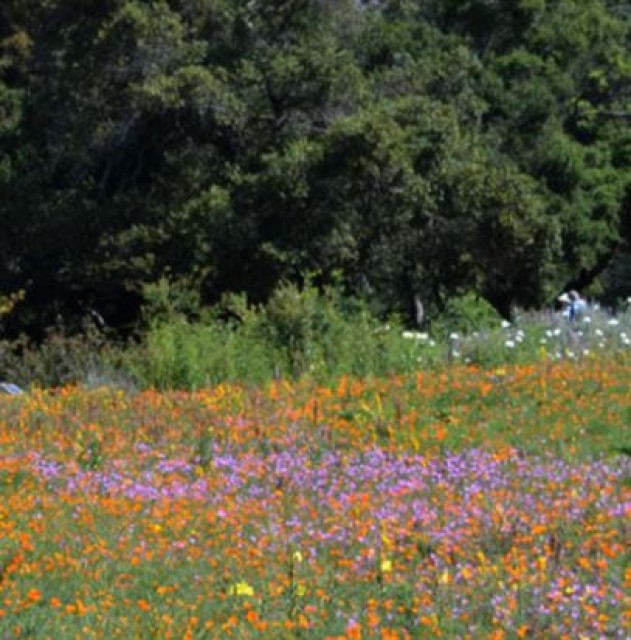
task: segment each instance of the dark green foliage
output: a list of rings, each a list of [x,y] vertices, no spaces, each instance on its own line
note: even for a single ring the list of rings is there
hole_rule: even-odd
[[[26,293],[3,326],[10,334],[25,329],[36,336],[63,317],[69,327],[80,328],[79,318],[96,312],[111,326],[129,333],[137,325],[143,303],[160,282],[176,282],[201,307],[218,302],[227,292],[244,293],[253,303],[266,302],[281,282],[301,285],[309,272],[320,289],[340,280],[346,293],[364,297],[374,311],[411,317],[413,296],[420,295],[430,320],[466,291],[482,296],[506,317],[515,303],[529,308],[550,302],[564,285],[585,289],[616,259],[614,274],[625,273],[623,241],[629,242],[629,191],[631,183],[631,15],[607,0],[451,0],[370,2],[307,0],[260,1],[106,0],[8,0],[0,10],[0,294]],[[291,369],[305,368],[300,359],[308,336],[296,343]],[[621,296],[625,275],[602,278]]]
[[[501,325],[501,319],[494,308],[484,299],[473,294],[469,293],[450,299],[444,312],[438,321],[432,324],[433,333],[446,337],[452,332],[458,332],[464,335],[493,330]]]

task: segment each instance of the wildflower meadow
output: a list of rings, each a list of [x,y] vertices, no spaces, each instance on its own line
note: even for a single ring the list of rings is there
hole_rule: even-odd
[[[193,392],[137,392],[69,387],[1,399],[0,408],[0,637],[65,638],[554,638],[627,638],[631,629],[630,508],[631,399],[627,359],[591,357],[486,368],[456,363],[439,371],[369,379],[342,377],[331,383],[273,381],[261,386],[225,384]]]

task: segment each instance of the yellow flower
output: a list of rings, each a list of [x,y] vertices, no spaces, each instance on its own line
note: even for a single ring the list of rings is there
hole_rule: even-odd
[[[299,563],[303,562],[303,558],[304,559],[300,551],[296,550],[293,554],[293,560],[298,563]]]
[[[229,594],[234,595],[250,596],[254,595],[254,589],[246,582],[242,581],[237,583],[230,587]]]
[[[388,559],[383,559],[381,562],[381,570],[383,573],[387,573],[392,571],[393,566],[392,565],[392,561]]]

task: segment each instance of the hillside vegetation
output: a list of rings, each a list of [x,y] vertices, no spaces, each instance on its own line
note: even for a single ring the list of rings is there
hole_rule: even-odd
[[[251,303],[266,302],[282,283],[340,284],[346,293],[368,299],[372,313],[412,318],[414,295],[423,301],[427,318],[437,318],[453,298],[469,293],[483,297],[507,319],[513,307],[542,307],[566,287],[617,297],[629,295],[629,242],[631,235],[631,68],[629,10],[618,0],[477,0],[375,1],[109,0],[4,0],[0,11],[0,293],[15,300],[2,326],[9,336],[24,331],[37,338],[61,318],[74,332],[88,315],[125,335],[138,329],[147,290],[165,280],[209,307],[228,293],[245,294]]]

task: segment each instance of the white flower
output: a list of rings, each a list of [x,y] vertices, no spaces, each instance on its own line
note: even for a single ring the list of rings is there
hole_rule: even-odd
[[[619,320],[615,318],[613,318],[609,320],[607,324],[610,326],[616,326],[619,324]]]
[[[436,344],[434,340],[430,340],[429,342],[429,346],[434,347]]]
[[[452,356],[455,358],[460,358],[461,355],[460,352],[456,351],[453,351]]]
[[[515,342],[511,340],[507,340],[505,343],[505,346],[510,349],[514,348],[515,346]]]
[[[543,345],[547,344],[547,340],[545,338],[541,338],[539,342]]]
[[[515,340],[520,343],[522,342],[524,338],[523,334],[517,333],[516,337],[515,335]]]
[[[512,323],[506,320],[502,320],[501,325],[501,327],[505,329],[510,327]]]
[[[588,349],[584,349],[582,354],[586,356],[590,354],[590,350]]]
[[[452,332],[449,337],[452,340],[458,340],[459,338],[459,337],[458,333]]]
[[[561,329],[557,327],[557,328],[554,329],[553,334],[556,336],[562,335],[560,334],[562,333]]]
[[[583,322],[588,324],[592,322],[591,317],[587,316],[586,315],[583,319]]]
[[[419,341],[423,341],[428,339],[428,333],[423,333],[412,331],[402,331],[402,337],[406,339],[411,339]]]
[[[546,329],[546,336],[551,337],[554,335],[552,331],[548,329],[547,331]]]
[[[604,335],[602,330],[598,328],[594,332],[596,336],[601,337]]]

